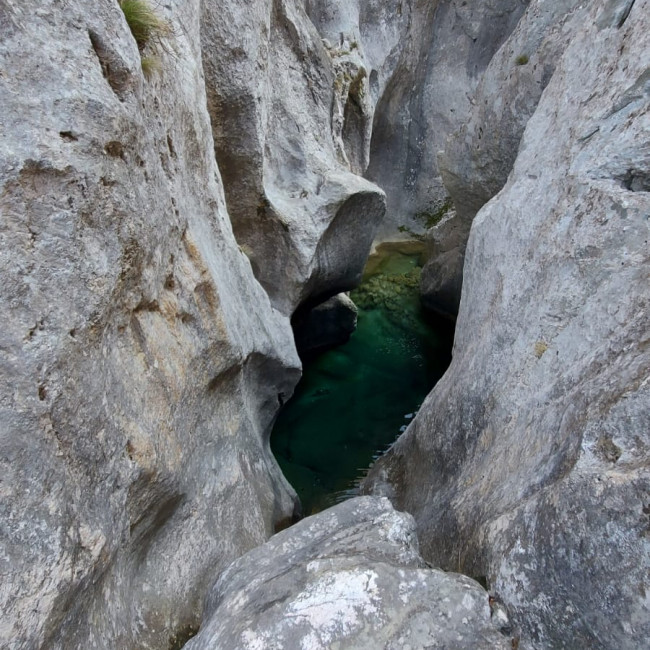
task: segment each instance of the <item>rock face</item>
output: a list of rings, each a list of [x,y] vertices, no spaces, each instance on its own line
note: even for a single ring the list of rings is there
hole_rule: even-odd
[[[450,319],[454,319],[457,315],[460,302],[466,244],[471,223],[458,218],[455,210],[450,210],[441,221],[428,231],[426,239],[428,260],[422,270],[420,281],[420,295],[423,306],[429,310]]]
[[[447,195],[438,170],[437,153],[443,147],[446,137],[462,125],[470,113],[472,96],[493,55],[515,27],[527,4],[521,0],[495,0],[490,2],[470,3],[460,0],[413,0],[398,5],[409,6],[409,24],[393,74],[376,106],[368,176],[386,190],[388,198],[388,213],[378,232],[379,239],[394,236],[400,225],[416,232],[423,232],[428,217],[440,209]]]
[[[288,399],[301,372],[289,321],[293,314],[355,285],[385,207],[384,193],[361,173],[387,186],[394,218],[382,232],[422,225],[413,215],[436,212],[448,189],[456,203],[431,235],[436,259],[423,275],[437,309],[453,314],[463,260],[467,270],[452,367],[405,435],[373,472],[371,482],[415,514],[426,559],[487,579],[515,616],[525,644],[541,648],[637,648],[648,642],[649,485],[648,215],[650,211],[649,105],[650,0],[530,2],[518,0],[463,1],[191,0],[154,5],[174,29],[157,51],[159,69],[145,79],[139,50],[116,0],[0,0],[0,292],[3,308],[0,347],[0,646],[12,649],[177,648],[199,624],[206,592],[227,566],[293,519],[296,498],[269,451],[269,433],[279,406]],[[414,543],[413,522],[380,500],[363,499],[301,523],[238,561],[217,582],[196,648],[277,645],[509,647],[480,587],[468,579],[427,569]],[[464,246],[475,211],[500,190],[475,218],[466,254]]]
[[[292,648],[376,648],[395,649],[408,647],[510,649],[512,642],[497,629],[507,624],[507,619],[491,616],[487,593],[475,582],[466,577],[428,568],[418,553],[413,519],[408,515],[394,511],[387,499],[363,497],[354,499],[302,521],[236,561],[223,574],[212,590],[206,606],[206,619],[198,635],[187,644],[187,650],[215,650],[228,648],[282,650]]]
[[[439,165],[445,187],[452,199],[459,219],[469,224],[480,208],[504,186],[515,161],[522,134],[540,99],[570,38],[587,18],[587,7],[581,7],[578,0],[562,0],[551,3],[533,0],[510,36],[494,55],[487,66],[473,95],[468,119],[449,135],[439,154]]]
[[[503,187],[514,164],[523,131],[553,73],[556,64],[570,38],[586,19],[587,6],[583,7],[575,0],[565,0],[550,3],[532,0],[513,32],[493,56],[469,99],[471,105],[462,122],[456,124],[454,131],[449,132],[438,153],[439,172],[456,211],[429,233],[430,260],[423,270],[421,291],[424,305],[438,313],[456,315],[460,299],[465,251],[472,221],[479,209]]]
[[[415,516],[424,557],[437,565],[487,577],[489,585],[508,606],[522,632],[522,642],[533,648],[639,648],[650,638],[649,581],[650,408],[649,271],[650,158],[648,154],[649,110],[650,7],[648,1],[592,3],[573,35],[525,131],[512,174],[503,190],[480,211],[474,222],[467,251],[463,291],[451,369],[428,398],[410,427],[373,471],[369,483]]]
[[[0,332],[1,647],[12,648],[165,648],[198,623],[205,591],[222,568],[273,533],[277,524],[292,518],[295,497],[269,451],[270,428],[281,402],[289,398],[300,372],[288,316],[302,297],[346,289],[360,273],[384,199],[381,191],[337,161],[330,122],[335,82],[334,64],[298,2],[250,3],[188,1],[158,7],[175,31],[157,54],[161,68],[145,81],[137,45],[115,0],[0,2],[0,210],[2,325]],[[241,251],[231,229],[215,148],[225,180]],[[247,255],[277,309],[257,281]]]
[[[353,288],[358,282],[377,227],[386,209],[383,191],[354,173],[365,170],[371,122],[367,69],[356,50],[325,46],[299,0],[263,1],[249,7],[240,0],[203,3],[201,38],[210,113],[214,132],[215,152],[224,180],[227,201],[236,238],[249,258],[256,276],[266,290],[276,308],[290,316],[298,305]]]

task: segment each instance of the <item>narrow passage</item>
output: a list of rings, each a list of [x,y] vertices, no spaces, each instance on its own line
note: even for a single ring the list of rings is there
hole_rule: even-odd
[[[305,362],[303,376],[292,398],[280,414],[271,438],[272,449],[285,475],[301,498],[303,515],[313,514],[356,494],[358,482],[374,459],[386,449],[408,425],[427,394],[444,373],[451,359],[453,324],[435,319],[421,309],[418,290],[423,245],[419,242],[384,243],[369,259],[361,286],[350,294],[359,309],[358,325],[349,342]]]

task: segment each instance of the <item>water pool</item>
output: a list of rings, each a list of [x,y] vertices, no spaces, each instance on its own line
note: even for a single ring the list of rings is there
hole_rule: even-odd
[[[418,287],[422,249],[418,242],[382,244],[368,262],[361,286],[350,294],[359,309],[357,329],[347,343],[305,361],[303,375],[294,395],[279,415],[271,439],[272,449],[285,475],[300,497],[304,515],[312,514],[355,494],[358,482],[374,459],[387,448],[406,427],[425,397],[449,365],[453,335],[453,324],[429,317],[420,306]]]

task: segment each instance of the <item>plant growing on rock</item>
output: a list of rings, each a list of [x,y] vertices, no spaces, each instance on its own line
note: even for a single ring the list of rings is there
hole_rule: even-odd
[[[416,213],[415,218],[422,222],[427,230],[438,224],[454,207],[453,203],[450,197],[447,197],[443,203],[438,208],[434,209],[424,210]]]
[[[151,53],[144,55],[147,49],[151,50],[160,47],[164,47],[165,40],[172,35],[172,29],[170,23],[159,15],[147,0],[121,0],[119,4],[124,14],[126,21],[138,47],[141,57],[141,65],[144,73],[147,77],[160,67],[158,56]]]

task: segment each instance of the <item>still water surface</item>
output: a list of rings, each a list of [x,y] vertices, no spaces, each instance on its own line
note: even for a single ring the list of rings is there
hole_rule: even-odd
[[[453,325],[433,320],[421,309],[418,293],[421,252],[416,244],[381,245],[368,262],[362,285],[350,295],[359,308],[358,325],[349,342],[305,362],[303,376],[292,398],[280,414],[271,439],[272,449],[285,475],[299,494],[305,516],[320,511],[354,494],[358,482],[374,459],[387,448],[406,427],[429,392],[448,367],[453,339]]]

